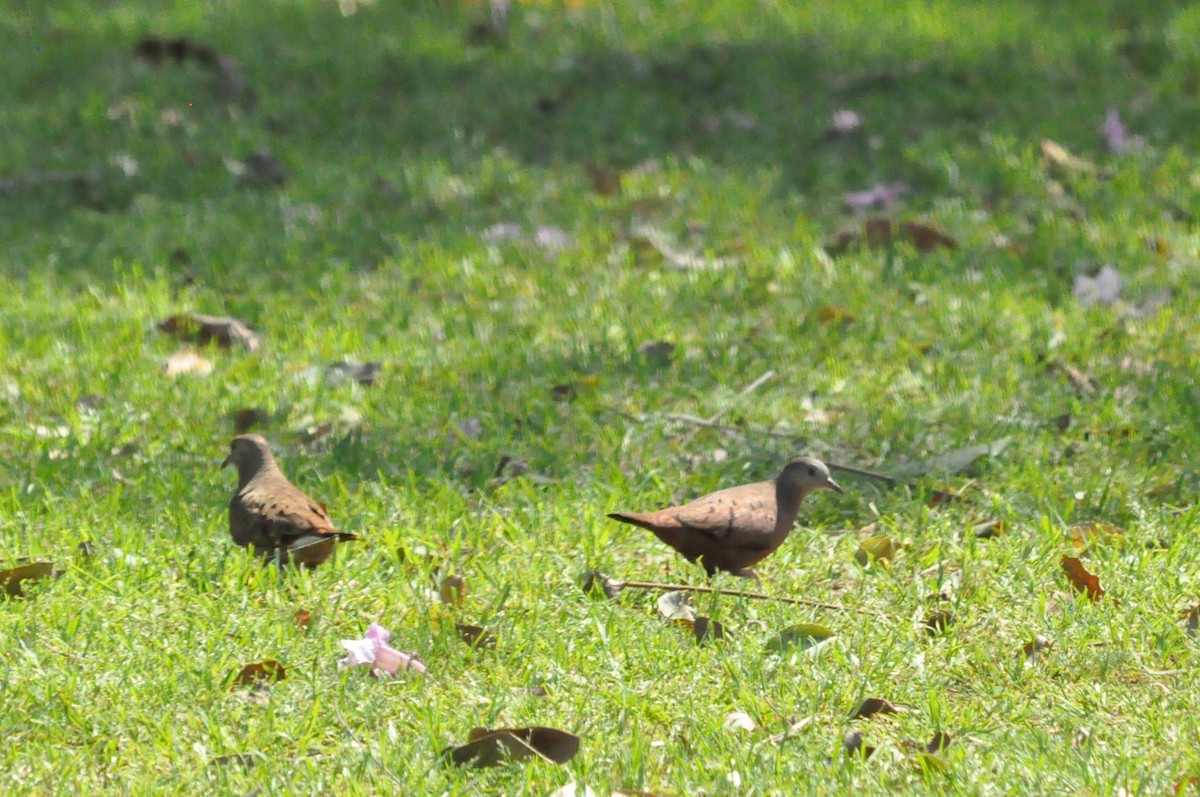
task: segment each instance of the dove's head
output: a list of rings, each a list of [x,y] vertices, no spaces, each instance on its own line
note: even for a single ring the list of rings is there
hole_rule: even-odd
[[[267,441],[261,435],[253,434],[245,434],[233,438],[230,444],[230,452],[222,464],[222,468],[231,464],[237,469],[239,476],[239,481],[244,481],[258,472],[265,466],[275,464]]]
[[[842,489],[831,476],[828,467],[822,462],[816,459],[808,457],[800,457],[789,462],[777,478],[777,483],[786,485],[799,492],[801,496],[822,489],[830,489],[841,494]]]

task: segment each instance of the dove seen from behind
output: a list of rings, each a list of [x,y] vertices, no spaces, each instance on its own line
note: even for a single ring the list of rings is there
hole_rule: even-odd
[[[801,502],[812,492],[823,489],[842,491],[823,462],[802,456],[789,462],[776,478],[766,481],[732,487],[706,495],[689,503],[648,513],[611,513],[607,517],[647,529],[680,553],[690,562],[700,562],[710,578],[719,570],[743,577],[756,578],[756,574],[749,568],[778,549],[787,538],[796,520]]]
[[[252,547],[257,554],[265,558],[274,556],[281,565],[292,559],[310,568],[327,560],[337,542],[357,539],[356,535],[335,529],[324,507],[310,498],[287,479],[278,466],[265,439],[256,433],[233,437],[229,454],[221,466],[235,465],[238,475],[238,486],[229,506],[230,535],[237,544]]]

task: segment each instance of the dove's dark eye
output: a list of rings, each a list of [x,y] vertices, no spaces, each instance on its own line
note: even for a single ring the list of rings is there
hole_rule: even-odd
[[[816,471],[814,467],[810,466],[809,466],[807,470],[808,475],[810,476],[814,476],[816,475]]]

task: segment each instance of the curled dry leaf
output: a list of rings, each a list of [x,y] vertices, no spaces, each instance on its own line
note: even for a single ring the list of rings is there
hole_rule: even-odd
[[[554,728],[539,726],[492,729],[476,728],[471,730],[468,743],[462,746],[446,748],[441,754],[456,764],[477,767],[490,767],[527,760],[536,756],[560,764],[571,760],[578,752],[580,741],[578,736]]]
[[[194,349],[184,348],[171,355],[163,364],[163,371],[166,376],[173,377],[186,374],[201,376],[208,376],[214,368],[212,362],[198,354]]]
[[[301,628],[307,628],[312,618],[312,614],[310,611],[303,609],[298,609],[293,616],[293,620],[296,625]]]
[[[885,715],[898,713],[898,708],[883,698],[867,697],[859,704],[851,715],[849,719],[869,719],[877,715]]]
[[[734,711],[726,714],[723,721],[723,726],[725,730],[733,730],[752,731],[757,728],[755,721],[746,712],[740,711]]]
[[[1003,521],[998,519],[993,519],[986,521],[974,524],[973,529],[974,536],[978,539],[990,539],[1001,536],[1005,533],[1005,525]]]
[[[465,578],[454,573],[443,578],[439,586],[439,595],[442,602],[450,605],[461,606],[467,593],[467,587]]]
[[[1180,616],[1185,620],[1185,629],[1187,634],[1192,637],[1195,637],[1200,626],[1200,603],[1185,612]]]
[[[723,624],[704,616],[698,616],[693,619],[681,618],[673,619],[674,623],[688,629],[696,639],[697,643],[703,644],[710,639],[717,640],[723,639],[726,634]]]
[[[624,583],[610,577],[598,571],[592,571],[585,574],[581,582],[581,588],[587,594],[601,594],[610,599],[615,598],[624,588]]]
[[[908,237],[918,251],[926,252],[939,247],[954,249],[958,246],[957,242],[954,238],[931,226],[913,222],[902,222],[899,229]]]
[[[681,620],[694,621],[696,617],[694,610],[690,604],[691,593],[686,591],[673,591],[663,593],[657,600],[656,605],[660,614],[670,620]]]
[[[203,345],[213,343],[223,348],[230,348],[236,343],[251,351],[257,351],[261,343],[260,337],[242,322],[231,317],[212,316],[198,313],[172,315],[156,325],[160,331],[183,340]]]
[[[49,562],[32,562],[20,565],[16,567],[0,571],[0,588],[7,595],[11,597],[20,597],[24,595],[24,585],[53,576],[54,571],[53,564]]]
[[[1077,558],[1064,555],[1061,560],[1061,566],[1076,591],[1084,592],[1090,600],[1096,601],[1105,595],[1105,591],[1101,586],[1098,577],[1087,571],[1081,560]]]
[[[328,381],[335,384],[351,380],[361,385],[372,385],[382,370],[382,363],[378,361],[373,361],[360,364],[346,361],[329,364],[326,370],[326,377]]]
[[[1025,660],[1026,666],[1033,666],[1043,653],[1048,653],[1053,647],[1053,640],[1044,635],[1037,635],[1034,639],[1026,642],[1022,649]]]
[[[1118,527],[1108,523],[1093,521],[1089,521],[1076,524],[1070,528],[1068,534],[1072,545],[1077,551],[1081,551],[1090,544],[1103,544],[1110,543],[1118,545],[1124,541],[1125,536],[1123,530]]]
[[[492,634],[482,627],[475,625],[456,623],[456,628],[462,641],[468,645],[479,649],[494,650],[497,646],[497,640]]]
[[[276,660],[265,660],[244,666],[233,676],[232,685],[239,687],[246,687],[267,685],[286,679],[286,668]]]
[[[864,746],[862,734],[858,731],[854,730],[849,730],[844,734],[842,743],[844,752],[848,755],[856,756],[860,756],[865,759],[870,757],[876,748],[872,746]]]
[[[922,621],[922,625],[929,635],[938,635],[955,622],[952,612],[943,609],[932,612]]]
[[[1080,274],[1075,275],[1073,283],[1073,294],[1080,304],[1085,307],[1093,305],[1109,306],[1118,301],[1123,285],[1123,281],[1116,269],[1110,265],[1104,265],[1095,276]]]

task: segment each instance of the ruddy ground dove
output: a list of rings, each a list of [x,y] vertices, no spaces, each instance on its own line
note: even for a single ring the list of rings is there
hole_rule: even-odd
[[[787,538],[797,517],[801,502],[810,493],[823,488],[841,492],[825,464],[815,459],[803,457],[790,461],[776,478],[771,480],[728,488],[704,496],[686,504],[647,513],[611,513],[608,517],[647,529],[680,553],[690,562],[699,562],[710,577],[720,569],[742,577],[757,577],[750,567],[775,551]]]
[[[256,433],[236,436],[230,444],[230,453],[221,466],[233,464],[238,470],[238,488],[229,506],[230,531],[234,541],[241,546],[252,546],[256,554],[266,558],[278,554],[280,563],[286,563],[289,557],[310,568],[328,559],[336,542],[356,539],[356,535],[335,530],[325,509],[288,481],[277,465],[266,440]]]

